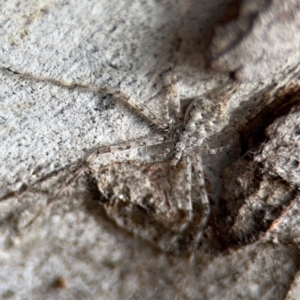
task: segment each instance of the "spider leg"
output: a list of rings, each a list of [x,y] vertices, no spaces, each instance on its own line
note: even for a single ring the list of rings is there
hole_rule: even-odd
[[[144,117],[149,120],[152,124],[154,124],[158,127],[164,129],[168,129],[169,127],[169,121],[168,119],[166,120],[158,116],[149,110],[149,109],[142,105],[134,101],[128,96],[126,95],[122,92],[119,92],[115,93],[117,100],[119,99],[127,104],[131,107],[133,108]]]
[[[139,104],[130,97],[121,91],[108,88],[104,87],[98,87],[87,85],[68,82],[63,81],[44,77],[35,75],[28,73],[24,73],[18,72],[6,67],[0,66],[0,70],[4,72],[8,72],[18,76],[35,80],[47,82],[64,87],[68,88],[88,90],[93,92],[106,94],[111,95],[113,99],[117,101],[120,100],[126,103],[127,105],[135,110],[149,121],[154,124],[160,128],[165,129],[169,128],[168,120],[165,120],[153,113],[147,108],[141,104]]]
[[[133,148],[164,144],[166,140],[165,137],[157,136],[152,137],[148,137],[144,139],[138,141],[134,140],[134,141],[127,142],[121,145],[114,145],[101,147],[91,154],[83,164],[72,171],[73,174],[66,180],[64,186],[55,193],[52,197],[48,198],[45,206],[23,227],[29,227],[47,208],[51,203],[61,195],[65,193],[72,183],[76,181],[84,173],[98,156],[105,153],[112,153],[117,151],[121,151],[128,150]],[[34,186],[31,187],[34,189]]]
[[[179,285],[183,287],[188,275],[188,271],[193,264],[194,263],[196,250],[198,249],[203,237],[203,233],[209,217],[210,213],[210,206],[208,197],[205,186],[205,181],[203,171],[203,167],[201,158],[201,154],[199,152],[195,152],[192,160],[194,172],[196,177],[199,189],[200,195],[199,199],[201,203],[202,209],[202,214],[200,223],[198,226],[198,232],[195,237],[193,243],[190,256],[189,257],[189,261],[187,270],[185,275],[183,279]]]
[[[207,223],[210,213],[210,205],[207,193],[205,186],[205,180],[203,170],[203,166],[200,152],[195,152],[192,159],[190,155],[184,155],[182,158],[184,162],[185,166],[185,185],[186,195],[185,204],[185,208],[188,212],[188,216],[186,221],[182,224],[179,230],[179,234],[174,237],[171,242],[171,246],[175,244],[178,239],[182,234],[188,227],[194,219],[193,209],[192,190],[192,167],[197,181],[197,186],[200,194],[197,200],[201,204],[202,212],[201,220],[197,227],[198,227],[197,233],[194,239],[192,249],[191,262],[194,258],[194,253],[196,249],[198,249],[203,237],[203,233]],[[183,204],[179,203],[177,208],[182,208]]]
[[[185,195],[186,199],[180,199],[184,202],[178,205],[178,208],[183,208],[188,211],[188,216],[187,220],[181,227],[179,233],[183,232],[191,221],[193,217],[192,195],[192,163],[191,158],[189,155],[185,155],[182,159],[183,159],[184,165],[184,176],[185,180],[183,184],[185,185],[184,190],[186,191]]]
[[[181,237],[192,221],[193,220],[193,216],[192,193],[192,161],[190,155],[186,155],[182,157],[183,166],[184,170],[184,179],[180,184],[180,189],[184,191],[183,198],[181,199],[177,199],[176,204],[173,198],[173,202],[172,200],[173,205],[176,205],[178,210],[182,210],[187,211],[187,213],[186,220],[182,224],[179,229],[177,234],[171,239],[170,244],[167,250],[167,251],[173,248],[176,243],[180,237]],[[178,181],[177,184],[178,186]]]
[[[198,184],[200,195],[199,199],[202,207],[202,216],[200,224],[198,226],[198,232],[194,240],[194,244],[193,246],[194,250],[198,249],[201,242],[202,242],[203,234],[205,228],[210,214],[210,205],[207,193],[205,186],[205,180],[203,170],[203,166],[200,152],[196,152],[193,158],[193,165],[195,173],[195,174]],[[191,262],[194,258],[194,252],[196,251],[193,251],[191,259]]]
[[[168,86],[168,93],[164,105],[166,105],[168,109],[167,112],[169,116],[169,118],[178,119],[180,116],[181,111],[180,110],[180,102],[178,90],[177,85],[177,77],[174,66],[172,66],[171,69],[171,77],[169,80],[170,82]]]
[[[88,157],[84,164],[76,171],[74,176],[69,180],[67,184],[82,174],[88,167],[99,155],[107,153],[114,153],[114,152],[127,150],[140,147],[147,147],[166,143],[168,142],[164,136],[155,136],[151,137],[147,137],[143,139],[139,140],[128,141],[128,142],[121,144],[116,145],[104,146],[100,147]]]

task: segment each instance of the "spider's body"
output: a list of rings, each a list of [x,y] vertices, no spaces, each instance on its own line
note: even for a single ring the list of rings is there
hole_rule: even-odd
[[[120,145],[113,145],[102,147],[92,154],[83,166],[79,168],[65,186],[76,180],[83,173],[91,176],[96,182],[101,195],[99,200],[106,210],[108,215],[122,227],[157,244],[161,248],[167,251],[186,249],[191,251],[196,249],[201,241],[210,211],[210,207],[205,185],[201,155],[201,151],[209,149],[207,145],[207,140],[225,127],[227,123],[226,108],[223,101],[216,104],[206,98],[194,99],[185,110],[182,110],[176,89],[176,81],[173,77],[164,102],[165,112],[163,117],[158,116],[120,91],[116,91],[106,88],[100,88],[62,82],[26,74],[22,74],[3,68],[8,71],[20,76],[46,81],[68,87],[81,88],[109,95],[114,99],[125,102],[140,115],[149,120],[158,130],[156,135],[148,137],[141,141],[130,141]],[[164,148],[163,153],[156,162],[147,162],[134,160],[130,161],[116,160],[112,163],[100,166],[94,163],[101,159],[103,153],[114,153],[140,147],[149,147],[153,145],[160,145]]]
[[[169,124],[168,133],[158,138],[149,138],[145,141],[129,143],[124,145],[109,148],[108,152],[120,151],[139,146],[165,145],[166,153],[163,161],[151,163],[144,163],[140,161],[116,162],[101,168],[90,165],[89,169],[98,183],[98,187],[102,195],[101,200],[109,216],[115,220],[118,225],[139,236],[158,244],[160,248],[177,252],[183,248],[191,251],[197,247],[201,240],[205,226],[208,220],[210,209],[205,183],[200,151],[207,148],[206,141],[213,135],[220,131],[228,122],[222,102],[216,105],[206,99],[193,100],[184,113],[177,114],[177,119],[168,120]],[[155,119],[151,120],[160,128],[160,121],[156,124]],[[179,115],[185,117],[180,119]],[[145,111],[144,107],[141,111]]]

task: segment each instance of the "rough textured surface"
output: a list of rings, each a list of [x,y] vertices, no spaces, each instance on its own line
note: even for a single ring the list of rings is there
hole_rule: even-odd
[[[297,299],[299,294],[299,123],[300,78],[299,67],[299,3],[295,1],[234,1],[226,8],[226,1],[109,1],[11,1],[1,3],[0,50],[0,158],[0,228],[0,294],[3,299],[229,299]],[[207,188],[210,194],[211,214],[202,244],[191,263],[187,253],[177,256],[162,252],[156,244],[142,239],[116,225],[99,204],[99,185],[91,172],[73,181],[74,172],[91,153],[100,146],[120,144],[157,135],[150,123],[123,103],[110,95],[72,86],[67,87],[39,77],[92,86],[120,90],[158,115],[164,115],[164,100],[167,94],[170,71],[176,72],[178,93],[183,106],[204,95],[215,103],[223,100],[229,117],[227,126],[207,143],[211,149],[226,145],[226,150],[215,155],[203,153]],[[121,163],[125,161],[154,162],[161,161],[166,147],[139,148],[112,154],[108,153],[98,156],[94,163],[95,168]],[[21,76],[8,70],[35,76]],[[121,176],[129,176],[123,168]],[[208,65],[223,72],[209,69]],[[237,83],[232,78],[243,80]]]
[[[242,1],[234,1],[216,27],[214,36],[210,45],[209,54],[211,65],[218,70],[233,72],[235,77],[244,81],[252,80],[254,81],[261,80],[274,74],[279,66],[289,60],[293,61],[297,64],[300,48],[300,20],[299,16],[300,12],[299,0],[275,1],[266,0]]]

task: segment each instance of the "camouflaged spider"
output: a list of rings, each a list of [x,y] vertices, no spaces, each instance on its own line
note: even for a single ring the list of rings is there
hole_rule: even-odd
[[[210,212],[210,206],[205,186],[201,156],[201,150],[207,150],[206,141],[223,128],[227,123],[227,117],[223,102],[216,104],[205,98],[197,99],[191,102],[186,109],[182,111],[173,78],[168,95],[164,104],[167,110],[164,118],[160,118],[144,107],[136,104],[128,97],[121,93],[115,94],[138,112],[156,126],[161,136],[146,139],[142,141],[135,141],[120,145],[100,148],[89,158],[85,167],[88,166],[89,173],[96,181],[102,196],[100,200],[109,216],[120,226],[135,234],[153,242],[164,250],[178,253],[183,250],[192,251],[199,247]],[[120,161],[101,167],[93,162],[97,159],[101,160],[101,154],[108,152],[113,153],[138,147],[144,146],[148,147],[153,145],[163,145],[168,150],[158,162],[147,163],[135,160],[126,162]]]
[[[178,252],[182,250],[193,251],[199,247],[210,212],[210,206],[205,186],[201,156],[201,150],[207,149],[206,141],[222,129],[227,123],[227,117],[224,102],[216,104],[205,98],[195,99],[183,111],[176,89],[176,78],[172,76],[164,106],[166,110],[164,117],[158,116],[120,91],[68,83],[7,70],[20,76],[24,76],[46,81],[68,87],[81,88],[109,95],[116,99],[124,102],[142,116],[156,126],[159,135],[147,138],[141,141],[133,141],[120,145],[101,147],[91,155],[83,166],[78,169],[66,185],[77,180],[84,173],[91,177],[96,182],[101,195],[99,200],[103,205],[109,217],[113,219],[117,224],[125,229],[154,243],[164,250]],[[160,145],[165,146],[165,154],[158,161],[147,163],[138,160],[128,161],[117,161],[101,167],[97,163],[105,153],[114,153],[140,147],[149,147],[153,145]]]

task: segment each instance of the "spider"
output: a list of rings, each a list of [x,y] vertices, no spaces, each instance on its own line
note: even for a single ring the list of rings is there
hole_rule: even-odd
[[[21,77],[28,77],[49,82],[70,88],[82,88],[109,95],[115,100],[124,102],[151,124],[157,134],[140,141],[130,141],[124,144],[101,147],[92,154],[83,165],[76,170],[66,186],[75,181],[84,173],[96,183],[100,193],[100,201],[108,215],[121,227],[157,245],[164,250],[179,253],[183,250],[193,251],[199,248],[210,213],[210,205],[205,183],[201,154],[203,150],[214,152],[207,147],[207,140],[225,127],[228,122],[225,100],[216,104],[205,97],[192,100],[185,108],[180,102],[176,88],[176,77],[172,76],[165,99],[166,112],[163,117],[156,115],[144,106],[137,103],[121,91],[64,82],[13,71],[8,68],[4,69]],[[136,160],[128,161],[119,160],[103,166],[102,159],[107,152],[113,154],[135,148],[158,146],[164,150],[153,163]]]
[[[128,229],[136,235],[155,242],[161,248],[168,251],[180,252],[186,250],[192,251],[197,249],[202,239],[203,233],[210,214],[210,206],[205,184],[201,155],[201,150],[208,150],[206,140],[221,130],[227,123],[227,117],[222,103],[215,105],[209,99],[202,98],[192,101],[184,113],[180,110],[169,119],[162,120],[158,117],[151,115],[150,121],[157,126],[160,136],[130,143],[99,149],[89,160],[89,171],[98,184],[102,196],[101,201],[107,213],[111,217],[122,227]],[[126,162],[120,161],[101,167],[101,158],[101,154],[107,151],[111,152],[120,151],[143,146],[149,147],[153,145],[161,145],[166,149],[161,158],[157,162],[145,163],[136,160]],[[145,107],[140,107],[138,111],[146,117],[151,114],[145,113]],[[96,155],[100,162],[94,163]],[[176,105],[169,104],[168,108]],[[180,115],[184,116],[181,120]]]

